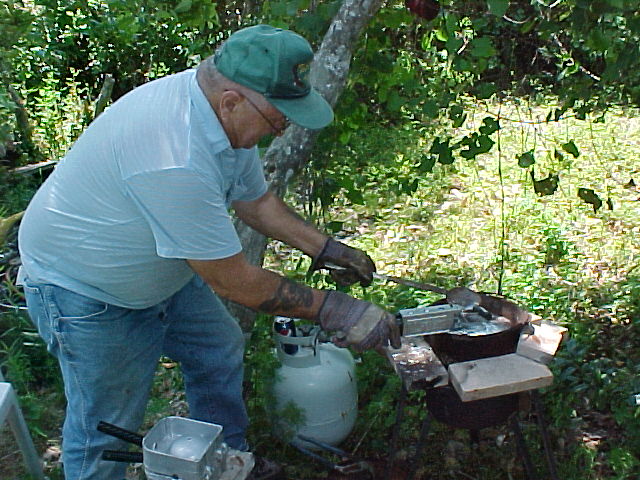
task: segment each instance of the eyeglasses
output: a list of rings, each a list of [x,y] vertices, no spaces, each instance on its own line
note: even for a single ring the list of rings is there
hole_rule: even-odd
[[[285,116],[283,116],[284,121],[283,121],[281,126],[277,127],[263,112],[249,97],[243,95],[244,97],[249,103],[271,127],[273,131],[273,134],[277,136],[281,136],[290,124],[289,119]]]

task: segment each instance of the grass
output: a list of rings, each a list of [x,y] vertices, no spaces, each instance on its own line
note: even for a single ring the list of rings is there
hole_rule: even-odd
[[[489,292],[501,292],[536,313],[569,329],[570,338],[553,364],[556,383],[542,395],[551,427],[553,446],[563,480],[636,480],[640,475],[640,408],[631,397],[640,391],[640,329],[637,318],[640,311],[640,235],[638,223],[640,203],[640,125],[636,112],[607,111],[604,124],[569,117],[557,123],[544,122],[550,106],[531,106],[515,100],[507,105],[469,105],[467,129],[477,129],[485,116],[500,117],[501,130],[491,137],[498,143],[493,151],[472,161],[459,159],[452,165],[436,165],[432,173],[420,172],[417,167],[433,136],[424,126],[390,128],[372,125],[346,146],[335,146],[322,168],[310,173],[316,183],[332,181],[342,188],[323,220],[341,223],[337,235],[349,244],[365,249],[374,258],[380,272],[452,287],[462,285]],[[427,448],[418,465],[419,477],[434,479],[525,479],[522,467],[514,454],[514,436],[503,426],[483,430],[480,443],[474,445],[465,432],[434,423],[427,439]],[[359,357],[358,374],[360,400],[358,425],[342,447],[383,467],[388,453],[390,434],[394,424],[399,382],[384,359],[369,351]],[[269,335],[270,318],[260,316],[247,352],[248,405],[253,423],[249,437],[259,453],[284,462],[290,478],[331,478],[321,467],[269,435],[270,419],[274,414],[267,392],[268,379],[273,377],[273,360]],[[186,412],[178,370],[165,360],[158,373],[144,429],[165,415]],[[370,288],[352,287],[353,295],[374,301],[391,311],[426,304],[438,298],[433,294],[377,281]],[[329,286],[323,274],[305,277],[309,259],[274,241],[267,253],[267,266],[295,278],[323,288]],[[396,465],[405,466],[412,456],[425,413],[420,392],[410,393]],[[58,429],[43,420],[48,411],[59,419],[60,387],[40,386],[59,397],[39,414],[28,407],[27,416],[41,448],[47,442],[36,431],[41,430],[47,439],[58,438]],[[536,180],[557,173],[560,185],[553,196],[536,195],[528,171],[518,166],[516,157],[526,151],[534,151]],[[33,368],[22,356],[25,347],[19,342],[2,361],[12,378]],[[544,471],[534,416],[523,412],[523,427],[540,471]],[[578,197],[578,188],[592,189],[605,203],[598,211]],[[20,388],[26,406],[35,386],[28,383]],[[580,154],[576,157],[561,146],[573,141]],[[296,194],[291,200],[309,209],[309,200]],[[442,128],[462,138],[469,130]],[[418,187],[412,194],[401,193],[415,181]],[[354,195],[350,185],[356,185],[362,196]]]

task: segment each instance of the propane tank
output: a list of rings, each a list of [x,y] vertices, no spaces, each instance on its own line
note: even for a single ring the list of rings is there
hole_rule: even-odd
[[[281,412],[291,401],[303,414],[302,424],[292,425],[281,415],[275,423],[276,433],[295,444],[310,449],[319,449],[315,445],[301,440],[295,435],[301,435],[334,446],[344,440],[352,430],[357,416],[357,402],[358,398],[354,359],[349,350],[337,347],[329,342],[318,341],[319,327],[313,327],[306,336],[287,336],[274,332],[276,344],[276,353],[281,365],[276,372],[273,389],[276,405],[276,412]],[[298,349],[291,348],[294,344]]]

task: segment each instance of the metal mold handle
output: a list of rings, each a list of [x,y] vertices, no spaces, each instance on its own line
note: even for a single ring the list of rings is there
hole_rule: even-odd
[[[133,432],[103,421],[100,421],[96,429],[101,432],[120,439],[139,446],[143,446],[142,445],[143,436],[134,432]]]

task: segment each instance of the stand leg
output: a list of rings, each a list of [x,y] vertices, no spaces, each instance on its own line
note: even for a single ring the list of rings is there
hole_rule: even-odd
[[[406,480],[412,480],[417,470],[417,466],[418,462],[422,455],[422,453],[430,427],[431,415],[428,410],[425,409],[427,413],[424,420],[422,424],[419,440],[416,446],[416,451],[408,474]]]
[[[534,390],[531,395],[537,419],[538,427],[540,431],[550,476],[552,480],[559,480],[555,459],[552,452],[548,429],[542,405],[538,391]]]
[[[537,480],[537,476],[528,451],[520,425],[517,412],[510,419],[511,428],[514,433],[516,439],[517,451],[522,458],[528,480]]]
[[[396,408],[396,417],[389,452],[389,457],[387,461],[385,478],[390,478],[390,477],[395,455],[397,452],[397,447],[401,426],[404,416],[404,411],[406,404],[407,396],[408,392],[403,382]]]

